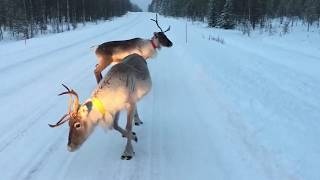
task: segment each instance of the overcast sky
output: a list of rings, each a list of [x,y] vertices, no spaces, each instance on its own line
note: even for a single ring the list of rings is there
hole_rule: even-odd
[[[130,0],[131,2],[136,4],[145,11],[147,11],[148,6],[151,2],[151,0]]]

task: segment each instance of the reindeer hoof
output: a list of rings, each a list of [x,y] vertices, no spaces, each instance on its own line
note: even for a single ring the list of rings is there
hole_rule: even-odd
[[[144,123],[141,121],[137,122],[135,122],[135,125],[138,126],[142,125]]]
[[[135,132],[132,132],[133,138],[133,140],[137,143],[138,142],[138,138]]]
[[[135,153],[134,151],[132,155],[130,155],[126,153],[124,153],[121,157],[122,160],[131,160],[133,157]]]
[[[137,143],[138,141],[137,135],[136,137],[135,135],[133,140]]]
[[[137,143],[138,142],[138,138],[135,132],[132,132],[132,137],[133,135],[132,140],[133,140]]]
[[[136,133],[134,132],[131,133],[133,134],[131,135],[136,136]],[[121,136],[124,138],[127,136],[123,135]]]
[[[131,160],[132,158],[132,156],[126,156],[122,155],[121,158],[123,160]]]

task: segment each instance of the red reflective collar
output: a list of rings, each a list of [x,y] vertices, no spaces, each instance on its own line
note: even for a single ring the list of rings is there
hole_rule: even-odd
[[[153,41],[154,40],[150,40],[153,48],[156,49],[157,49],[157,47]]]

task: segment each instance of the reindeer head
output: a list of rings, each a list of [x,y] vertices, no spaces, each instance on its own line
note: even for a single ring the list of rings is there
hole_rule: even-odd
[[[88,102],[82,105],[79,104],[79,100],[78,95],[74,90],[70,90],[67,86],[63,85],[67,90],[67,91],[60,94],[59,95],[59,96],[64,95],[70,95],[70,98],[68,108],[68,113],[67,113],[54,125],[49,124],[50,127],[54,128],[59,126],[63,124],[68,121],[69,121],[69,130],[68,145],[68,149],[71,153],[72,152],[78,149],[86,140],[92,132],[95,126],[89,114],[92,108],[92,103]],[[73,97],[74,95],[75,99],[73,100],[72,96]]]
[[[171,31],[170,30],[170,26],[166,29],[168,30],[163,31],[158,22],[158,17],[156,13],[156,19],[152,19],[150,20],[154,21],[160,30],[160,32],[154,32],[154,34],[153,39],[158,40],[158,41],[161,46],[168,47],[172,47],[173,44],[168,38],[165,34],[165,32]]]

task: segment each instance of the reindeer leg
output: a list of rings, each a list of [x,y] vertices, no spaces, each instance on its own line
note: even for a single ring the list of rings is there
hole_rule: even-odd
[[[137,107],[135,108],[134,117],[134,121],[136,126],[142,125],[143,123],[140,118],[138,112]]]
[[[103,78],[102,74],[101,74],[104,69],[112,62],[112,59],[108,56],[103,56],[99,55],[97,56],[98,58],[98,63],[95,68],[94,73],[98,84],[102,79]]]
[[[97,83],[99,83],[102,79],[103,77],[101,73],[103,70],[99,64],[97,64],[95,69],[94,72],[96,79]]]
[[[114,129],[121,133],[122,137],[127,137],[128,134],[127,131],[120,127],[118,123],[119,119],[120,112],[117,112],[115,115],[114,121],[113,124]],[[138,140],[138,139],[135,132],[132,132],[133,139],[136,143]]]
[[[127,143],[124,151],[121,157],[122,160],[130,160],[134,156],[134,152],[133,147],[131,141],[133,139],[132,130],[132,126],[134,114],[135,108],[136,108],[134,102],[133,105],[132,103],[128,109],[127,116],[127,123],[126,127],[127,133]]]
[[[122,136],[125,137],[127,133],[126,130],[125,130],[118,125],[119,118],[120,112],[116,112],[114,119],[113,125],[114,129],[121,133]]]

